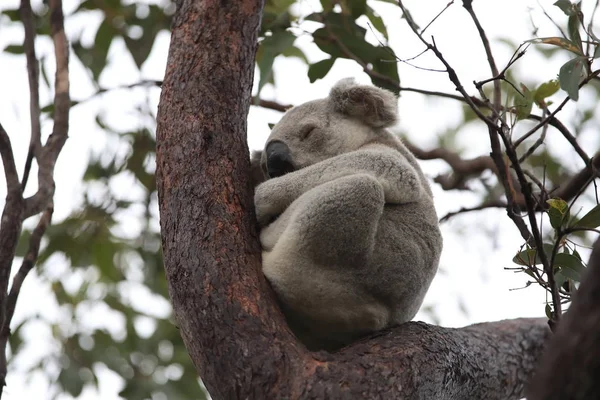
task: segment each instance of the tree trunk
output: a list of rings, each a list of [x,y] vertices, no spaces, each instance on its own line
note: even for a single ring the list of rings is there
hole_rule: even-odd
[[[590,259],[586,276],[574,297],[571,306],[565,316],[559,323],[555,334],[549,344],[548,350],[541,359],[539,369],[529,391],[528,400],[587,400],[600,398],[600,245],[600,238],[595,243]]]
[[[448,329],[420,323],[409,323],[355,344],[335,354],[308,352],[291,334],[260,269],[260,250],[255,223],[246,136],[246,121],[252,86],[255,54],[262,2],[258,0],[180,0],[174,22],[167,69],[160,101],[157,134],[157,174],[164,258],[171,299],[184,342],[201,377],[214,399],[310,398],[481,399],[519,399],[549,332],[544,320],[528,319],[482,324],[460,329]]]

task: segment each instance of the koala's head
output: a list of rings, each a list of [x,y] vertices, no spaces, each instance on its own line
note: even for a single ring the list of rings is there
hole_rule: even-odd
[[[290,109],[273,128],[260,159],[260,163],[264,173],[270,178],[278,177],[340,154],[353,151],[383,135],[384,128],[394,124],[397,118],[397,97],[389,91],[375,87],[357,84],[352,78],[340,80],[333,88],[327,98],[308,102]]]

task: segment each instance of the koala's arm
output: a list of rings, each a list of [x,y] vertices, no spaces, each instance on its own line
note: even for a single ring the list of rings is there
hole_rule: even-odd
[[[377,146],[363,149],[337,156],[280,177],[268,180],[257,187],[255,195],[256,212],[259,223],[263,226],[282,213],[296,199],[306,192],[318,186],[345,176],[357,174],[368,174],[376,178],[383,188],[385,202],[389,204],[400,204],[418,201],[424,194],[423,186],[415,169],[401,154],[392,149]]]

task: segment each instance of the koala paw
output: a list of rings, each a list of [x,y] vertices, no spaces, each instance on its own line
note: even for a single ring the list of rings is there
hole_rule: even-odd
[[[270,224],[281,212],[277,206],[276,202],[274,201],[273,188],[270,188],[269,182],[265,182],[256,188],[254,199],[256,217],[260,227],[264,227]]]

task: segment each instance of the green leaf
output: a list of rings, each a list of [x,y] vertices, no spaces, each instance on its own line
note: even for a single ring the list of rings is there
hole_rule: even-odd
[[[600,44],[595,44],[596,47],[593,56],[594,59],[600,58]]]
[[[600,226],[600,205],[597,205],[578,221],[575,226],[577,228],[585,228],[594,229]]]
[[[585,267],[582,262],[575,257],[575,256],[564,253],[558,253],[555,257],[553,266],[556,267],[556,266],[561,267],[561,270],[565,276],[578,282],[580,282],[581,278],[581,274],[585,271]]]
[[[82,393],[84,381],[79,377],[79,369],[76,365],[72,365],[68,368],[63,368],[58,377],[58,381],[61,385],[68,393],[74,397],[77,397]]]
[[[387,29],[384,23],[382,17],[375,13],[375,12],[371,7],[367,6],[365,14],[368,18],[373,27],[383,35],[386,40],[388,39],[388,34]]]
[[[534,100],[534,95],[522,82],[520,85],[521,87],[522,95],[518,93],[515,94],[514,102],[514,106],[516,110],[516,114],[519,119],[526,119],[530,115],[532,108]]]
[[[575,11],[568,19],[568,26],[569,36],[571,40],[577,47],[580,51],[583,55],[583,48],[582,41],[579,30],[580,24],[579,16],[579,12]],[[578,8],[578,6],[575,7]]]
[[[550,306],[549,303],[546,303],[545,309],[545,313],[548,319],[552,319],[552,311]]]
[[[311,83],[315,82],[316,80],[321,79],[326,76],[332,67],[335,61],[335,58],[329,58],[310,65],[308,71],[308,76]]]
[[[572,15],[573,14],[573,10],[571,1],[567,0],[559,0],[552,4],[558,7],[568,16]]]
[[[12,54],[22,54],[24,53],[24,49],[23,45],[8,45],[3,49],[3,53],[4,52]]]
[[[351,16],[355,19],[359,17],[364,14],[365,14],[367,2],[366,0],[346,0],[347,7],[349,8]]]
[[[558,198],[554,199],[546,200],[550,207],[548,213],[551,225],[555,229],[560,228],[565,220],[569,217],[568,203],[561,199]]]
[[[262,89],[269,81],[272,76],[272,68],[276,56],[280,54],[285,50],[292,46],[296,38],[291,32],[285,31],[274,32],[274,33],[263,40],[260,43],[256,58],[259,67],[260,75],[258,90],[259,95]]]
[[[577,57],[565,63],[560,69],[559,78],[560,86],[569,96],[573,101],[578,101],[579,85],[583,71],[583,67],[587,60],[585,57]]]
[[[281,55],[285,57],[295,57],[301,59],[305,64],[309,64],[308,60],[306,56],[302,50],[297,47],[293,46],[290,46],[281,52]]]
[[[562,269],[558,269],[554,274],[554,278],[556,285],[558,288],[562,287],[565,282],[567,281],[568,277],[564,275]]]
[[[546,98],[550,97],[558,91],[560,87],[560,85],[557,79],[553,79],[549,81],[541,84],[536,90],[534,95],[534,99],[537,104],[542,104]]]
[[[93,49],[91,49],[93,57],[93,62],[88,65],[93,74],[95,80],[97,81],[101,73],[104,69],[106,65],[108,52],[111,44],[116,32],[111,23],[105,19],[100,25],[96,33]]]
[[[535,249],[530,248],[519,252],[513,259],[512,261],[516,264],[524,266],[529,266],[542,264],[541,260]],[[548,243],[544,243],[543,248],[545,253],[548,257],[552,252],[555,244]]]

